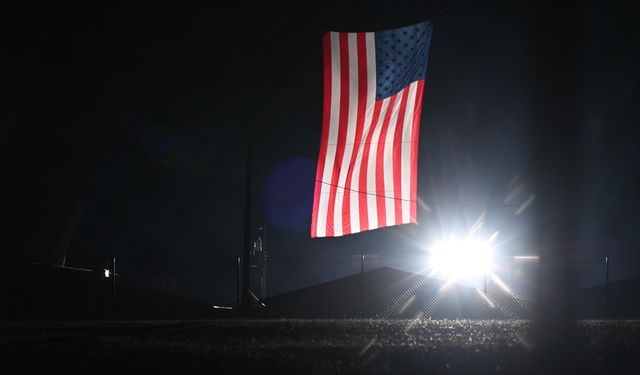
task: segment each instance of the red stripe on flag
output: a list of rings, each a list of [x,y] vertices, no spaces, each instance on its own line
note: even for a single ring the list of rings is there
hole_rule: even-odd
[[[411,180],[410,184],[411,188],[411,197],[410,222],[417,223],[417,166],[419,142],[419,127],[422,103],[424,84],[424,80],[419,80],[417,87],[413,120],[412,128],[411,151]]]
[[[351,210],[350,206],[351,196],[351,185],[354,166],[356,158],[361,141],[362,135],[364,128],[364,119],[366,107],[367,91],[367,76],[366,53],[366,44],[365,33],[357,33],[357,38],[356,42],[357,48],[358,70],[358,94],[357,109],[356,126],[353,151],[350,160],[345,185],[345,191],[342,210],[343,222],[343,235],[352,233],[351,218]]]
[[[409,85],[406,88],[402,90],[402,97],[392,145],[393,171],[393,193],[395,213],[395,224],[402,224],[402,190],[401,183],[402,135],[405,114],[409,92]]]
[[[322,127],[321,139],[316,176],[314,198],[312,215],[311,238],[317,237],[318,204],[323,183],[322,181],[326,158],[331,107],[331,48],[330,33],[326,33],[323,38],[324,70],[323,84],[324,88],[323,120]]]
[[[367,176],[369,156],[372,145],[372,139],[376,124],[378,123],[382,105],[382,101],[375,101],[369,132],[363,148],[363,153],[359,178],[359,184],[360,188],[359,197],[360,225],[361,231],[369,230],[368,213],[368,204],[367,200],[368,196],[367,183]]]
[[[349,103],[349,70],[348,47],[348,33],[339,33],[340,57],[340,105],[338,129],[338,138],[336,148],[336,156],[334,161],[327,214],[327,219],[326,236],[334,236],[334,217],[336,193],[340,170],[344,153],[346,138]]]
[[[384,152],[386,137],[390,122],[391,117],[397,96],[396,93],[389,98],[389,104],[381,129],[380,135],[377,146],[376,163],[376,197],[378,221],[378,228],[385,227],[386,225],[386,215],[385,198],[390,192],[385,192],[384,167]]]

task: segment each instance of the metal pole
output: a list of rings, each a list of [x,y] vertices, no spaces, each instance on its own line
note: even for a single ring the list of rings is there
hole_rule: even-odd
[[[610,259],[607,255],[605,258],[606,275],[605,304],[605,309],[606,317],[608,318],[610,314],[610,292],[609,265]]]
[[[262,256],[261,279],[261,298],[263,299],[267,297],[267,263],[268,259],[267,248],[267,224],[265,223],[262,228],[263,229],[262,238]]]
[[[246,310],[250,309],[251,305],[250,285],[251,247],[251,215],[252,205],[251,201],[252,195],[252,174],[253,152],[251,148],[248,148],[246,158],[246,166],[244,206],[244,236],[243,263],[243,286],[242,308]]]
[[[116,291],[116,259],[114,255],[112,258],[112,315],[114,320],[117,316],[117,301],[116,296],[117,298]]]
[[[240,310],[241,302],[240,279],[241,267],[241,257],[239,256],[237,257],[236,272],[236,298],[237,296],[236,305],[236,309]]]
[[[360,318],[363,318],[363,313],[364,307],[363,309],[364,301],[364,263],[365,259],[364,250],[362,250],[361,257],[361,286],[360,290],[361,294],[360,302]]]

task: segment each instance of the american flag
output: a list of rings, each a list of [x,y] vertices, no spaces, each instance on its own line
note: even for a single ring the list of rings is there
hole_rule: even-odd
[[[379,32],[329,32],[323,37],[324,61],[324,103],[322,132],[316,178],[312,218],[311,237],[335,237],[383,227],[416,222],[417,157],[420,116],[432,27],[430,21],[415,25]]]

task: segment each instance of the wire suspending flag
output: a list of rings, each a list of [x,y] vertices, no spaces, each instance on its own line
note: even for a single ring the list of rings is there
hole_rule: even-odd
[[[359,32],[355,33],[329,32],[323,38],[324,62],[324,105],[321,141],[317,168],[312,218],[311,237],[335,237],[383,227],[416,222],[417,160],[420,116],[432,27],[430,21],[414,25],[380,32]]]

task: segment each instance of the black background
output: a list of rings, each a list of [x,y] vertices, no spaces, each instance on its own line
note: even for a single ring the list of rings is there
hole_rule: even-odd
[[[0,247],[4,262],[48,261],[80,203],[87,207],[67,252],[68,262],[88,266],[88,259],[113,255],[130,263],[130,272],[168,274],[191,280],[184,284],[200,295],[226,300],[233,295],[235,257],[242,252],[243,186],[246,146],[251,145],[255,151],[253,226],[269,223],[270,294],[359,271],[358,255],[363,250],[372,255],[370,266],[387,264],[413,270],[418,266],[404,257],[424,254],[422,247],[451,232],[462,234],[484,213],[484,236],[500,230],[498,251],[505,255],[537,254],[531,243],[532,218],[514,212],[529,196],[546,194],[532,189],[532,154],[541,152],[528,136],[540,118],[530,92],[538,80],[531,65],[541,61],[530,43],[545,26],[546,15],[553,16],[553,6],[534,13],[530,4],[507,2],[426,1],[376,2],[301,2],[297,5],[189,6],[179,3],[40,4],[25,2],[3,5],[2,46],[0,53],[0,116],[3,137],[0,144]],[[419,224],[379,230],[338,239],[309,239],[310,196],[320,136],[322,109],[322,34],[327,31],[372,31],[404,26],[426,20],[434,22],[422,117],[419,166],[419,197],[430,209],[418,208]],[[629,4],[596,0],[576,8],[582,15],[577,46],[577,104],[580,124],[576,140],[580,150],[575,194],[579,207],[575,244],[579,244],[580,283],[587,285],[602,283],[602,257],[611,255],[614,280],[640,275],[639,236],[640,131],[636,106],[638,99],[639,33]],[[309,209],[289,225],[276,225],[264,209],[265,202],[276,199],[265,186],[278,166],[293,159],[300,161],[293,170],[285,168],[278,181],[294,191],[291,205]],[[217,276],[192,272],[203,264],[222,270]],[[512,201],[504,200],[520,183],[524,187]]]

